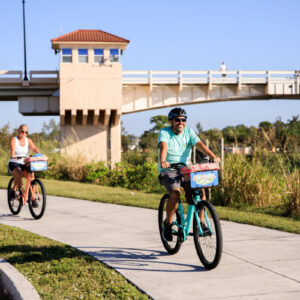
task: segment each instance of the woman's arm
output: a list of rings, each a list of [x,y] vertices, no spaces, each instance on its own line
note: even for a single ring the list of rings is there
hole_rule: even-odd
[[[36,153],[40,153],[40,152],[33,142],[30,138],[28,138],[29,148]]]
[[[11,137],[10,144],[11,158],[15,158],[16,157],[15,153],[16,141],[14,137],[12,139]]]

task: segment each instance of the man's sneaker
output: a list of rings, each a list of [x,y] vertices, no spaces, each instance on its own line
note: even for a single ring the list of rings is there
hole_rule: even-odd
[[[164,229],[163,234],[164,238],[168,241],[172,241],[173,240],[172,229],[172,224],[166,224],[165,220],[164,223]]]
[[[209,229],[206,225],[206,224],[202,222],[200,223],[203,233],[203,235],[209,235],[210,234],[210,230]]]
[[[38,208],[38,204],[37,200],[33,199],[35,200],[32,200],[32,207],[34,208]]]
[[[16,192],[13,190],[11,190],[10,193],[10,201],[11,201],[15,200],[16,196]]]

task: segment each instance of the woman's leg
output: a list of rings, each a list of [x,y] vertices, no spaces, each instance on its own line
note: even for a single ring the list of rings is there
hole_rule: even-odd
[[[26,171],[22,172],[24,173],[24,177],[26,178],[26,186],[25,193],[23,201],[23,205],[24,204],[27,202],[28,198],[28,197],[30,186],[31,181],[34,179],[33,173],[31,173]]]
[[[19,167],[15,167],[17,168],[13,169],[12,174],[14,178],[14,183],[13,190],[16,191],[18,186],[22,184],[22,180],[23,172],[21,168]]]

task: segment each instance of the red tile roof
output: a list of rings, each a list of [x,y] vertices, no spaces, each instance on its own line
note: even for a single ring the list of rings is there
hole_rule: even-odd
[[[126,39],[117,36],[103,31],[101,30],[83,30],[79,29],[70,33],[60,36],[51,40],[52,44],[54,42],[100,42],[125,43],[129,43],[130,41]]]

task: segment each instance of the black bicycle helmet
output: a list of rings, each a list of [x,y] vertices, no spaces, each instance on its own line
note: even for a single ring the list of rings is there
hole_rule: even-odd
[[[169,112],[168,117],[168,119],[171,120],[174,118],[181,116],[185,116],[183,117],[187,118],[187,114],[185,110],[179,107],[177,107],[173,109]]]

